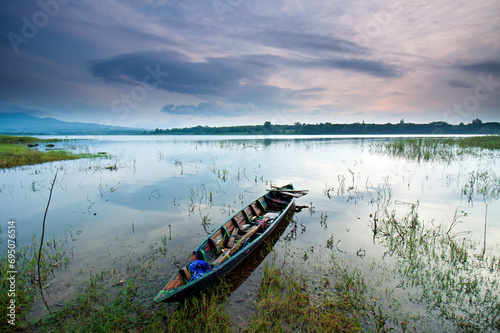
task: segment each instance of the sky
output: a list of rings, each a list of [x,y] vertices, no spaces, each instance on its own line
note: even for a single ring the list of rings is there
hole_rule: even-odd
[[[1,0],[0,8],[0,113],[14,112],[65,120],[154,129],[196,126],[254,125],[269,121],[274,124],[315,123],[350,123],[357,122],[380,123],[445,121],[454,124],[469,123],[477,117],[484,122],[500,120],[500,0],[420,0],[407,1],[389,0],[308,0],[142,0]]]

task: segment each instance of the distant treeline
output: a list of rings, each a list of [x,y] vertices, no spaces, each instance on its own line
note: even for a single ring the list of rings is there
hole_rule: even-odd
[[[396,134],[500,134],[500,123],[496,122],[483,123],[480,119],[474,119],[471,123],[467,124],[461,123],[457,125],[450,124],[446,122],[433,122],[426,124],[405,123],[403,120],[396,124],[372,124],[364,123],[340,124],[326,123],[312,124],[296,123],[293,125],[275,125],[268,121],[261,125],[228,126],[218,127],[199,126],[186,128],[160,129],[156,129],[153,131],[146,131],[145,134],[171,135],[271,135],[301,134],[306,135],[329,134],[345,135],[360,134],[373,135]]]

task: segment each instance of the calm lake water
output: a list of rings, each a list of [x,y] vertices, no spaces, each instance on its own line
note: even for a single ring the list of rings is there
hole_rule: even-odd
[[[308,206],[296,214],[266,260],[276,260],[312,273],[312,280],[328,268],[332,252],[348,266],[361,270],[375,297],[380,297],[389,290],[399,299],[410,299],[421,292],[418,286],[405,285],[409,277],[393,275],[398,260],[381,238],[374,238],[374,220],[382,217],[384,210],[404,218],[417,203],[419,220],[430,228],[442,225],[447,231],[455,217],[454,233],[476,245],[478,255],[484,247],[485,215],[487,209],[486,256],[500,258],[500,203],[497,197],[474,193],[471,199],[462,193],[473,175],[483,171],[497,187],[500,173],[497,153],[463,155],[452,161],[417,161],[383,154],[371,148],[373,143],[392,139],[388,137],[287,136],[281,137],[218,136],[101,136],[57,143],[57,147],[72,147],[77,152],[106,152],[109,158],[57,162],[0,171],[3,240],[6,244],[7,221],[16,220],[17,240],[20,246],[30,243],[33,235],[41,235],[42,222],[51,183],[58,168],[58,175],[47,218],[46,235],[59,239],[67,237],[68,245],[73,251],[73,259],[68,269],[58,273],[51,289],[49,304],[62,304],[74,294],[79,283],[88,279],[90,271],[115,271],[117,282],[137,273],[137,266],[150,265],[148,283],[140,287],[145,300],[150,301],[176,268],[172,263],[183,260],[207,234],[241,208],[264,193],[271,186],[293,183],[296,189],[308,189],[310,194],[297,200],[297,205]],[[231,295],[230,304],[235,307],[239,318],[245,318],[250,312],[264,263],[260,265]],[[425,317],[429,327],[436,327],[431,314],[425,314],[426,304],[402,303],[401,308]]]

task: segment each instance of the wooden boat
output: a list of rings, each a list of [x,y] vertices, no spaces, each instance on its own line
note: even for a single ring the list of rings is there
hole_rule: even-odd
[[[289,212],[293,213],[296,207],[295,198],[305,195],[308,191],[294,190],[293,185],[289,184],[283,187],[274,188],[245,207],[212,233],[204,240],[199,245],[188,258],[183,266],[179,268],[164,288],[157,295],[154,299],[155,302],[177,302],[203,290],[217,281],[236,267],[247,257],[273,232]]]

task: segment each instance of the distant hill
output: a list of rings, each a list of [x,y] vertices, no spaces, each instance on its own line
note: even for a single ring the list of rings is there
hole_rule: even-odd
[[[119,134],[141,134],[145,131],[134,128],[102,125],[93,123],[71,122],[67,122],[48,117],[42,118],[20,113],[0,113],[0,133],[6,134],[27,135],[96,135]]]

